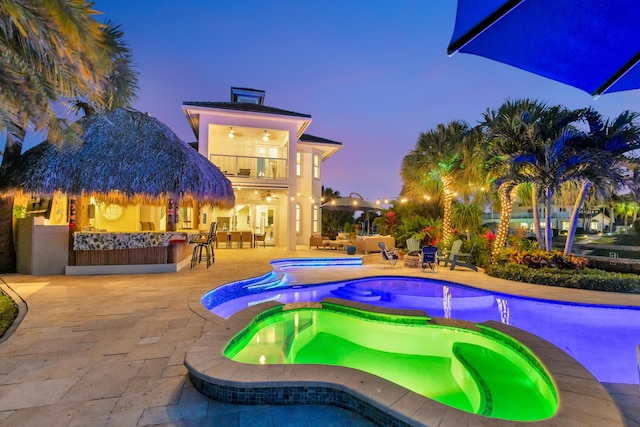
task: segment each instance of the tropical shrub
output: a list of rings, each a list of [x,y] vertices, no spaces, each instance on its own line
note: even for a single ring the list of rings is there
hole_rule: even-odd
[[[6,331],[12,324],[18,313],[18,308],[13,300],[2,292],[0,290],[0,337],[3,336]]]
[[[635,291],[640,283],[640,276],[626,273],[613,273],[595,269],[571,270],[560,270],[556,268],[544,267],[535,269],[519,264],[509,263],[505,264],[493,264],[488,266],[485,271],[489,276],[515,281],[550,286],[626,293]]]
[[[384,214],[375,218],[373,221],[373,224],[376,228],[378,234],[385,235],[395,234],[394,233],[397,227],[398,217],[396,213],[392,211],[389,211]]]
[[[442,236],[442,219],[436,219],[426,218],[424,227],[418,232],[412,236],[414,238],[420,241],[420,246],[437,246],[441,240]]]
[[[577,270],[584,269],[588,264],[588,259],[577,257],[565,257],[560,251],[547,251],[539,249],[534,249],[524,250],[517,248],[511,248],[502,252],[499,260],[514,264],[519,264],[534,269],[546,267],[561,269],[570,269]]]

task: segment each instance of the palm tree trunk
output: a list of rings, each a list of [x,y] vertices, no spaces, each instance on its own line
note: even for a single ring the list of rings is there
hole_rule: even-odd
[[[497,256],[505,245],[509,229],[511,212],[517,195],[517,186],[506,185],[502,185],[498,190],[501,206],[500,221],[493,247],[493,256]]]
[[[12,223],[13,215],[13,197],[4,197],[0,199],[0,273],[12,273],[16,271],[16,253],[13,240],[13,227]]]
[[[581,209],[590,187],[592,183],[588,182],[584,182],[582,188],[574,205],[571,217],[564,250],[563,254],[565,257],[570,255],[575,237],[575,233],[577,229],[578,222],[580,209]]]
[[[532,183],[532,194],[533,218],[534,228],[536,236],[538,242],[538,246],[541,250],[543,247],[543,239],[540,224],[540,217],[538,208],[537,191],[537,187],[535,183]]]
[[[443,184],[443,191],[444,195],[443,202],[443,240],[447,245],[451,243],[452,233],[452,206],[454,197],[453,192],[449,189],[451,188],[452,180],[447,176],[441,176],[441,180]]]
[[[547,188],[545,191],[545,247],[546,251],[551,251],[552,243],[553,231],[551,227],[551,202],[552,194],[551,189]]]
[[[13,237],[13,212],[14,196],[0,198],[0,273],[11,273],[16,271],[16,254]],[[21,154],[24,136],[24,131],[22,131],[21,140],[20,135],[15,136],[10,132],[7,133],[5,149],[0,168],[10,170],[15,160],[17,160]]]

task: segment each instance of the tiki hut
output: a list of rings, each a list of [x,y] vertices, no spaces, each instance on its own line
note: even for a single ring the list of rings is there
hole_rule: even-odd
[[[92,196],[108,202],[122,204],[142,204],[162,205],[171,200],[186,204],[198,203],[224,208],[233,207],[235,200],[232,185],[220,170],[172,132],[169,127],[149,115],[129,109],[117,109],[111,112],[86,117],[73,124],[78,130],[78,140],[55,145],[46,141],[27,151],[9,170],[9,176],[3,177],[0,192],[8,194],[20,191],[40,195],[51,195],[56,191],[76,196]]]

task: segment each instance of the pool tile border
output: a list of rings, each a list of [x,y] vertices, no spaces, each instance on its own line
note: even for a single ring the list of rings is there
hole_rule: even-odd
[[[338,366],[316,365],[250,365],[234,362],[223,355],[223,350],[231,339],[255,317],[266,310],[281,305],[275,302],[266,302],[246,309],[215,325],[213,329],[192,346],[185,356],[185,363],[192,383],[204,395],[224,402],[238,404],[328,404],[351,410],[379,425],[390,426],[404,426],[457,425],[461,422],[466,425],[514,426],[524,424],[519,422],[492,419],[458,410],[427,398],[379,377],[362,371]],[[593,425],[624,426],[624,420],[616,404],[602,385],[585,368],[563,351],[552,344],[528,332],[494,321],[487,321],[479,325],[492,328],[521,343],[530,349],[548,370],[558,390],[559,408],[554,417],[532,423],[538,426],[566,426]],[[416,316],[427,316],[423,311],[381,308],[355,302],[329,298],[324,301],[375,312]],[[478,326],[466,321],[433,318],[432,323],[460,326],[478,330]],[[578,394],[569,377],[579,378],[582,387],[589,389],[589,395]]]

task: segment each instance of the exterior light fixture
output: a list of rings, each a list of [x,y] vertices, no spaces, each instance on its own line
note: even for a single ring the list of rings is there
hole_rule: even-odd
[[[267,202],[270,202],[272,199],[270,192],[267,192],[266,198],[265,198]]]
[[[385,199],[384,202],[385,204],[389,204],[389,199]]]
[[[264,132],[263,139],[266,143],[269,139],[269,134],[266,129]]]
[[[234,132],[232,127],[231,126],[229,131],[228,136],[230,139],[234,138]]]

